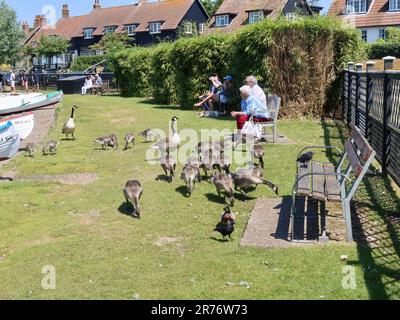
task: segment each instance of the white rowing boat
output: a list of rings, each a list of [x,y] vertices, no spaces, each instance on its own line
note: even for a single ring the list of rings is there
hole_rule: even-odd
[[[10,117],[0,118],[0,126],[4,126],[7,122],[11,122],[13,125],[15,130],[18,134],[20,138],[20,140],[24,140],[25,139],[32,133],[34,126],[34,114],[31,112],[26,112],[28,113],[24,113],[11,116]]]
[[[16,133],[15,129],[12,123],[8,122],[4,125],[0,126],[0,160],[8,159],[14,157],[17,153],[19,149],[20,145],[20,139],[18,133]]]

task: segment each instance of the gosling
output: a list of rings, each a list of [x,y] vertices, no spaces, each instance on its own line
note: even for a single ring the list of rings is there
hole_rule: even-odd
[[[108,142],[108,146],[109,146],[116,150],[117,148],[118,150],[118,139],[116,134],[112,134],[108,137],[111,139],[109,143]]]
[[[145,142],[151,142],[155,140],[155,138],[159,137],[159,135],[152,129],[147,129],[138,134],[141,136],[145,138]]]
[[[214,185],[216,189],[219,196],[221,197],[222,190],[224,193],[224,201],[227,202],[227,198],[228,198],[231,206],[235,205],[234,204],[234,182],[230,174],[216,173],[211,179],[211,181]]]
[[[129,133],[125,135],[125,146],[124,150],[127,150],[129,148],[129,144],[132,144],[133,147],[135,144],[135,137],[133,133]]]
[[[253,159],[253,163],[255,163],[254,161],[256,158],[259,162],[259,164],[263,170],[264,168],[264,158],[263,160],[264,155],[264,151],[263,146],[259,144],[255,144],[251,150],[250,151],[251,154]]]
[[[234,174],[233,176],[235,188],[236,191],[238,191],[245,196],[248,197],[248,196],[243,190],[253,185],[257,185],[264,184],[271,188],[278,196],[278,187],[274,184],[268,180],[265,179],[254,175],[249,173],[245,174]]]
[[[43,154],[43,155],[47,155],[49,151],[50,155],[55,155],[57,152],[58,147],[60,144],[60,142],[55,141],[51,140],[44,146],[42,150]]]
[[[112,145],[113,143],[111,138],[107,136],[108,137],[100,137],[94,140],[94,142],[100,144],[103,150],[107,150],[107,148],[110,144]]]
[[[133,212],[139,220],[140,218],[140,199],[143,193],[143,189],[141,184],[139,181],[135,180],[129,180],[126,184],[124,189],[123,190],[124,195],[128,206],[131,204],[133,207]]]
[[[32,143],[27,143],[25,149],[27,153],[27,156],[32,157],[34,157],[35,147],[36,146]]]
[[[201,177],[200,168],[201,164],[198,158],[196,157],[189,157],[186,162],[185,164],[187,165],[191,165],[197,168],[198,172],[198,182],[201,182]]]
[[[176,161],[174,157],[170,155],[163,155],[160,161],[162,169],[164,170],[165,175],[170,183],[172,183],[173,177],[175,177],[176,163]]]
[[[189,197],[191,197],[192,193],[195,191],[195,187],[196,179],[198,182],[199,178],[198,176],[199,174],[199,169],[192,165],[185,165],[181,174],[181,178],[186,184]]]

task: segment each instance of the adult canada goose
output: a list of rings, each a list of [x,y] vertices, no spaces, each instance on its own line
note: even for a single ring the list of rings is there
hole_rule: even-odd
[[[264,150],[263,146],[259,144],[255,144],[251,149],[250,152],[253,159],[253,164],[255,159],[258,159],[260,165],[263,170],[264,168],[264,160],[263,158],[264,154]]]
[[[129,148],[129,144],[135,145],[135,137],[133,133],[129,133],[125,135],[125,146],[124,150],[127,150]]]
[[[137,218],[140,219],[140,199],[143,193],[143,189],[141,184],[139,181],[135,180],[129,180],[126,184],[124,189],[123,190],[124,195],[127,203],[132,205]]]
[[[179,146],[181,142],[181,140],[178,132],[177,131],[177,121],[179,120],[175,115],[171,120],[171,129],[172,135],[166,138],[161,140],[155,144],[154,143],[153,148],[158,149],[163,153],[167,153],[168,154],[172,151],[176,150]]]
[[[51,140],[44,146],[42,150],[44,156],[45,155],[49,154],[47,153],[48,151],[51,155],[55,155],[57,151],[58,145],[59,147],[60,142],[55,141]]]
[[[253,185],[257,185],[264,184],[271,188],[278,196],[278,187],[270,181],[263,178],[255,175],[249,172],[250,173],[242,174],[233,174],[233,178],[235,187],[235,191],[236,190],[240,192],[245,196],[248,197],[248,195],[241,189],[245,189]]]
[[[176,162],[175,158],[171,155],[167,154],[168,155],[163,155],[160,161],[161,165],[161,166],[163,169],[166,177],[168,178],[170,184],[172,182],[173,178],[174,176],[175,178]]]
[[[66,138],[69,139],[69,135],[72,135],[73,140],[75,140],[74,134],[76,127],[74,119],[74,115],[75,109],[79,108],[78,107],[74,105],[73,106],[71,111],[71,115],[70,117],[64,125],[62,130],[62,134],[64,134],[68,137]]]
[[[225,202],[227,197],[230,201],[230,205],[233,206],[234,204],[234,182],[231,176],[232,175],[227,174],[217,173],[211,178],[211,181],[214,185],[216,189],[219,196],[221,197],[221,193],[223,190],[224,194],[224,200]]]
[[[187,189],[189,196],[190,197],[193,192],[194,193],[196,180],[198,181],[199,169],[194,166],[190,165],[185,165],[181,174],[181,179],[186,183]]]

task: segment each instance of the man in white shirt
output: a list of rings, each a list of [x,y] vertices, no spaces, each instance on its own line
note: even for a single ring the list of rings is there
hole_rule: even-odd
[[[254,76],[248,76],[245,81],[247,85],[251,87],[252,89],[252,93],[251,95],[258,99],[264,106],[267,106],[267,99],[265,94],[262,88],[258,85],[258,81],[256,77]]]

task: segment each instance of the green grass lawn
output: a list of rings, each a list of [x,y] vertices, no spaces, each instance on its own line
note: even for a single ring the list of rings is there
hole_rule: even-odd
[[[132,130],[136,133],[150,127],[167,129],[169,120],[174,115],[179,117],[179,129],[234,128],[235,123],[231,120],[198,119],[195,113],[172,107],[159,107],[134,98],[66,96],[58,111],[58,120],[49,138],[61,139],[60,128],[69,115],[72,103],[81,107],[76,113],[77,141],[62,141],[57,156],[41,156],[39,150],[33,159],[20,156],[11,162],[3,171],[16,168],[20,175],[78,173],[97,173],[100,180],[88,185],[64,185],[56,183],[20,181],[0,184],[0,299],[132,299],[136,293],[142,299],[349,299],[394,298],[399,294],[398,287],[391,286],[390,293],[382,276],[386,271],[374,266],[379,258],[368,248],[346,244],[283,249],[263,249],[238,247],[255,199],[246,202],[236,201],[234,211],[238,212],[236,229],[231,242],[222,242],[211,239],[215,235],[212,231],[224,206],[206,195],[217,193],[209,182],[201,183],[190,200],[181,193],[183,182],[179,177],[182,166],[178,166],[178,176],[171,185],[154,179],[163,172],[160,166],[150,166],[144,158],[148,145],[139,138],[134,149],[102,152],[92,141],[98,136],[117,133],[120,138]],[[338,145],[342,143],[340,131],[333,123],[323,124],[317,120],[280,121],[280,131],[294,141],[295,145],[267,145],[265,176],[280,186],[280,195],[289,195],[294,181],[296,155],[302,146],[326,144],[329,132],[329,142]],[[142,220],[137,220],[118,211],[124,199],[122,189],[126,181],[133,178],[140,180],[145,190],[142,200]],[[342,268],[347,264],[355,265],[357,286],[354,290],[342,289]],[[53,265],[56,269],[56,290],[42,290],[42,266]],[[274,197],[272,191],[261,186],[251,196]],[[174,242],[160,246],[155,243],[163,238],[174,238]],[[250,283],[250,289],[236,284],[242,280]],[[340,255],[348,255],[347,263],[340,260]]]

